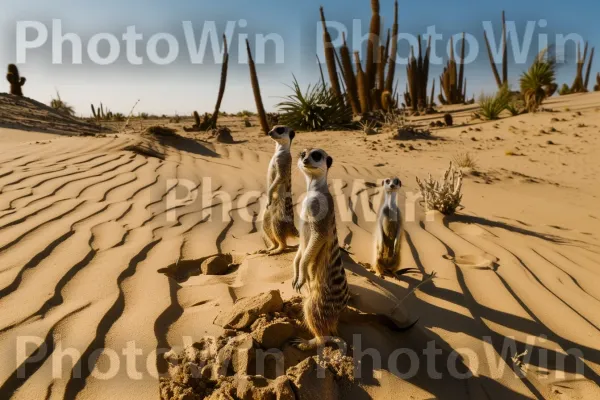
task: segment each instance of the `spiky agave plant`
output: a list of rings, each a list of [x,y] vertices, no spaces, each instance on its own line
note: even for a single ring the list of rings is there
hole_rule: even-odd
[[[349,128],[352,124],[352,108],[326,86],[321,83],[311,86],[310,84],[304,93],[295,77],[293,83],[290,87],[293,92],[277,105],[281,113],[280,123],[301,131],[317,131]]]
[[[548,92],[548,88],[555,84],[555,62],[551,57],[547,57],[547,51],[543,50],[536,58],[528,71],[523,73],[520,80],[520,86],[527,110],[530,112],[535,112],[546,98]]]
[[[507,86],[505,84],[496,94],[492,95],[488,95],[482,94],[479,99],[480,113],[483,117],[489,120],[494,120],[498,119],[500,115],[507,107],[510,101],[510,93]]]

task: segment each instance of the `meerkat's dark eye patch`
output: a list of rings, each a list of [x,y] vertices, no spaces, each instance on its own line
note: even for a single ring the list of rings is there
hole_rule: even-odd
[[[390,179],[386,179],[385,181],[386,182],[384,183],[389,185],[390,183]]]
[[[401,186],[401,181],[397,178],[396,177],[393,181],[394,185]]]
[[[277,127],[276,129],[275,127],[275,132],[280,135],[285,133],[285,127]]]
[[[311,153],[311,157],[313,161],[318,162],[319,162],[323,159],[323,155],[318,151],[314,151],[316,152]]]

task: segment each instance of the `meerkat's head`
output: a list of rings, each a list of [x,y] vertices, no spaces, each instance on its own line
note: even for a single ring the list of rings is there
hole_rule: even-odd
[[[391,177],[393,178],[386,178],[382,183],[383,188],[384,186],[385,193],[397,193],[402,185],[402,183],[399,178],[395,177]]]
[[[272,128],[268,134],[274,141],[283,146],[287,147],[291,146],[292,141],[295,136],[295,131],[288,127],[279,125]]]
[[[333,158],[327,154],[323,149],[305,149],[300,154],[298,162],[298,167],[308,178],[319,179],[327,176],[327,173],[333,162]]]

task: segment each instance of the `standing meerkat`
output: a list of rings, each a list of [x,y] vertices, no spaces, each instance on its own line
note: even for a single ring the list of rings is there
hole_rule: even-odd
[[[308,285],[308,293],[304,301],[304,319],[307,327],[315,338],[311,340],[296,339],[296,346],[302,350],[308,350],[325,343],[328,337],[336,334],[340,315],[347,305],[349,300],[348,284],[342,262],[337,233],[333,198],[328,189],[327,174],[334,160],[322,149],[309,149],[302,152],[298,161],[298,167],[304,173],[307,183],[307,195],[303,203],[301,219],[300,240],[298,251],[294,260],[294,278],[292,283],[295,290],[299,292],[304,285]]]
[[[395,177],[385,179],[382,184],[384,188],[384,200],[378,214],[377,222],[374,241],[374,268],[377,274],[383,277],[385,272],[389,272],[393,274],[397,271],[400,265],[400,252],[403,233],[402,215],[397,203],[398,192],[402,184],[399,178]]]
[[[291,190],[291,174],[292,158],[290,150],[296,132],[286,126],[275,126],[268,134],[276,143],[276,149],[269,165],[267,176],[267,207],[263,220],[263,238],[268,248],[260,252],[273,255],[282,253],[287,246],[287,237],[298,237],[298,232],[294,224],[294,214]]]

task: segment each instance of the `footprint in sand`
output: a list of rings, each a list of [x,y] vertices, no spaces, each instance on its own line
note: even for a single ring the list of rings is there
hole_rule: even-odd
[[[483,254],[479,255],[471,254],[466,254],[462,255],[458,255],[454,257],[447,255],[443,258],[453,261],[458,267],[468,269],[492,270],[496,271],[498,267],[498,258],[495,257],[489,254]]]

